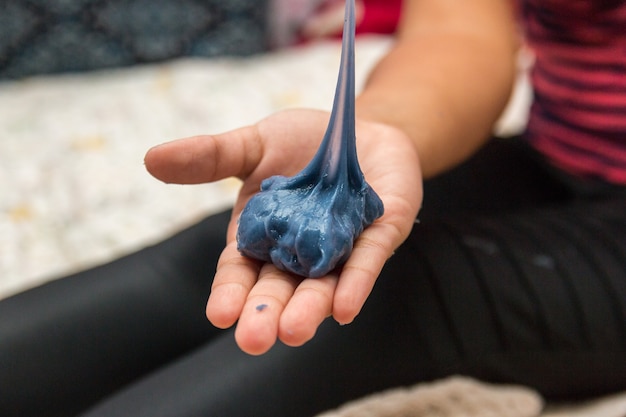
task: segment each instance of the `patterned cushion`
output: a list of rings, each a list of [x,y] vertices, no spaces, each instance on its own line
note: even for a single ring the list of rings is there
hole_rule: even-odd
[[[45,73],[71,72],[152,62],[183,56],[196,56],[211,57],[225,55],[249,55],[266,50],[266,0],[5,0],[0,3],[0,78],[12,78]]]

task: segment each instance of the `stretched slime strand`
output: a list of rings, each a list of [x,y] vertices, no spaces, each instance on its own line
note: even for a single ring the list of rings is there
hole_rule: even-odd
[[[355,0],[347,0],[340,68],[333,106],[328,128],[316,154],[306,167],[293,177],[274,176],[262,181],[260,192],[249,201],[240,216],[237,237],[239,251],[246,256],[275,264],[280,269],[307,277],[321,277],[344,263],[352,252],[354,241],[366,227],[383,214],[383,203],[375,192],[366,182],[357,160],[355,126]]]

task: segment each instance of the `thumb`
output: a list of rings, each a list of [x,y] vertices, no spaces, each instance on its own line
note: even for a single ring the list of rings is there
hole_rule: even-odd
[[[205,135],[181,139],[159,145],[149,150],[145,156],[144,161],[146,168],[151,175],[160,180],[167,183],[188,184],[197,184],[215,181],[234,176],[241,178],[247,177],[258,164],[262,155],[262,145],[255,126],[249,126],[219,135]]]

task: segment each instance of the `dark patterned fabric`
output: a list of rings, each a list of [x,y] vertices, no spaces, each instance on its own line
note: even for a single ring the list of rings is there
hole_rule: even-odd
[[[181,56],[196,56],[211,57],[225,55],[248,55],[264,51],[266,47],[266,0],[0,0],[0,78],[13,78],[36,74],[78,71],[160,61]]]

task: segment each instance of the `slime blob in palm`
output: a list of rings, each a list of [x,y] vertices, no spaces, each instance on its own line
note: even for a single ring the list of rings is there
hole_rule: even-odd
[[[354,62],[355,14],[354,0],[348,0],[346,4],[346,18],[339,75],[332,113],[327,131],[315,156],[303,170],[293,177],[274,176],[262,181],[260,192],[249,201],[240,215],[237,238],[239,251],[246,256],[272,263],[282,270],[308,277],[321,277],[346,261],[352,251],[354,241],[366,227],[383,214],[383,203],[375,192],[366,182],[358,163],[356,149],[354,100],[355,96]]]

